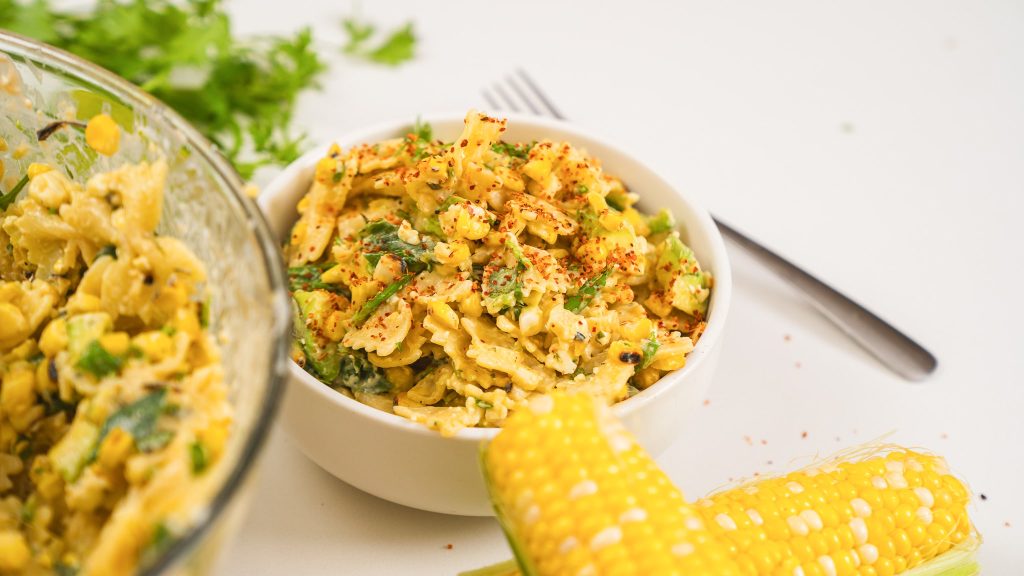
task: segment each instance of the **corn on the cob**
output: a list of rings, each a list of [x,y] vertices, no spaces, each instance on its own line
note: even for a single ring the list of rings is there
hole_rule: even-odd
[[[484,465],[498,511],[516,555],[527,574],[589,576],[602,574],[689,575],[740,575],[724,544],[715,540],[696,509],[685,502],[681,493],[605,407],[599,406],[587,395],[539,397],[521,419],[512,417],[484,453]]]
[[[963,483],[949,474],[941,458],[896,447],[875,448],[828,462],[817,467],[723,491],[690,505],[656,465],[606,409],[584,395],[553,395],[544,398],[508,420],[503,430],[483,452],[483,465],[497,513],[524,575],[699,575],[888,576],[894,574],[942,574],[952,566],[958,576],[977,573],[972,550],[977,541],[965,510],[969,494]],[[507,567],[478,574],[508,574]],[[959,555],[943,554],[955,547]],[[941,556],[941,572],[934,561]]]
[[[697,503],[702,515],[716,535],[730,542],[730,551],[746,574],[792,574],[798,576],[893,576],[920,565],[970,538],[972,529],[965,509],[970,496],[962,483],[949,473],[942,458],[897,447],[871,448],[867,458],[832,462],[807,470],[764,480],[714,495]]]

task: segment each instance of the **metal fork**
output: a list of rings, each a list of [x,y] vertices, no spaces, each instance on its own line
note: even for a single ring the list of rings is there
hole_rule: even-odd
[[[812,305],[836,325],[849,337],[894,372],[910,381],[920,381],[929,376],[937,368],[937,360],[931,353],[913,340],[865,308],[766,247],[713,216],[715,222],[723,235],[745,249],[760,262],[799,290]],[[567,119],[526,72],[521,69],[483,91],[484,100],[494,109],[545,115],[562,120]]]

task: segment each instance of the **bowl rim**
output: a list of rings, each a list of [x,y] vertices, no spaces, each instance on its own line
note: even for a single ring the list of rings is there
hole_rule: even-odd
[[[714,285],[706,329],[689,355],[683,368],[671,373],[649,388],[612,406],[613,411],[620,419],[657,400],[670,388],[681,384],[689,373],[695,371],[718,342],[728,315],[732,294],[732,280],[731,267],[723,238],[709,212],[647,163],[601,134],[570,122],[527,114],[510,112],[493,115],[508,119],[509,125],[530,125],[531,129],[563,131],[571,142],[573,136],[590,140],[633,162],[663,184],[665,188],[678,197],[695,215],[694,220],[685,222],[689,235],[699,229],[709,240],[711,258],[716,264]],[[339,408],[376,423],[421,436],[476,443],[493,438],[501,428],[464,428],[451,437],[442,437],[437,431],[402,417],[371,407],[332,389],[304,370],[289,358],[288,368],[293,380]],[[314,147],[286,167],[264,189],[257,202],[262,209],[269,211],[273,200],[285,194],[300,179],[311,180],[311,170],[332,144],[337,143],[345,147],[378,139],[389,133],[397,136],[413,124],[407,119],[392,118],[363,127],[343,132],[336,137]],[[439,112],[421,115],[418,120],[433,124],[462,123],[466,112]]]
[[[65,74],[116,97],[136,110],[158,115],[208,165],[227,192],[227,199],[244,217],[257,242],[272,296],[274,313],[274,345],[269,356],[267,390],[256,412],[252,431],[245,440],[237,460],[220,487],[196,520],[183,535],[177,538],[155,559],[139,571],[142,576],[157,576],[171,568],[194,548],[232,501],[250,475],[271,429],[283,393],[291,336],[291,312],[286,277],[277,242],[262,211],[243,192],[244,182],[231,164],[210,141],[173,109],[125,79],[108,70],[51,45],[5,30],[0,30],[0,53],[45,69]]]

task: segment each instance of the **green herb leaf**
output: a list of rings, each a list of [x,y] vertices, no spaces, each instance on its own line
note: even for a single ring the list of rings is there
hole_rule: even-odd
[[[16,199],[21,190],[26,186],[29,181],[28,176],[24,175],[8,193],[4,194],[0,194],[0,211],[5,211]]]
[[[88,460],[90,462],[94,460],[102,443],[109,433],[116,428],[120,428],[132,436],[138,449],[144,452],[158,449],[165,445],[173,436],[172,432],[157,430],[157,422],[163,412],[166,398],[166,388],[161,388],[132,403],[122,407],[110,415],[103,424],[96,442]]]
[[[98,378],[102,378],[112,373],[118,372],[123,365],[123,359],[110,353],[102,346],[98,340],[92,340],[86,346],[76,363],[76,367],[92,374]]]
[[[330,266],[329,264],[310,264],[306,265],[288,268],[289,285],[290,291],[294,292],[299,291],[326,290],[338,294],[348,295],[347,291],[340,285],[323,282],[321,278],[322,272]]]
[[[348,40],[343,48],[344,53],[377,63],[392,66],[396,66],[414,58],[417,39],[414,30],[412,22],[408,22],[403,26],[392,31],[381,44],[373,49],[367,45],[377,28],[372,24],[360,21],[354,18],[347,18],[342,23],[344,30],[348,36]]]
[[[356,54],[362,49],[363,45],[374,33],[376,28],[373,24],[365,22],[360,22],[353,18],[347,18],[342,21],[343,27],[348,36],[348,40],[343,49],[344,52],[350,54]]]
[[[564,308],[574,313],[579,313],[587,307],[605,285],[609,276],[613,272],[613,267],[608,267],[599,274],[589,279],[582,284],[577,293],[566,298]]]
[[[209,463],[209,451],[205,444],[199,440],[194,440],[189,447],[189,451],[191,462],[191,468],[193,475],[199,475],[206,469]]]
[[[657,332],[653,329],[648,339],[643,341],[641,347],[643,354],[643,358],[639,368],[641,369],[647,368],[652,363],[657,352],[660,347],[660,344],[657,338]]]
[[[356,392],[371,394],[385,393],[391,390],[392,386],[380,369],[371,363],[361,351],[357,351],[345,349],[344,353],[341,358],[339,375],[334,381],[335,386],[342,386]]]
[[[389,298],[398,292],[408,284],[415,276],[415,274],[409,274],[398,280],[391,283],[382,291],[366,302],[357,312],[352,319],[354,326],[359,326],[364,322]]]
[[[650,217],[647,222],[649,230],[649,234],[656,234],[669,231],[675,228],[675,221],[671,212],[667,209],[664,208],[655,215]]]
[[[383,255],[390,254],[402,262],[403,272],[407,271],[417,273],[431,268],[434,262],[432,248],[428,242],[422,242],[418,244],[411,244],[404,241],[397,234],[399,227],[385,220],[376,220],[367,224],[360,233],[362,240],[362,253],[373,270]]]
[[[294,134],[290,126],[298,94],[313,87],[326,66],[315,51],[311,32],[307,28],[289,36],[239,37],[232,32],[231,22],[220,0],[108,0],[95,3],[90,9],[57,8],[48,0],[19,1],[0,0],[0,27],[51,43],[123,76],[175,109],[220,147],[246,179],[260,166],[287,163],[297,157],[303,146],[304,136]],[[79,106],[80,121],[100,110]]]
[[[536,145],[536,140],[529,144],[521,143],[510,143],[501,141],[491,145],[492,151],[499,154],[503,154],[511,157],[526,160],[532,148]]]
[[[415,54],[416,37],[413,28],[413,24],[410,22],[401,28],[395,31],[377,48],[368,53],[367,57],[372,61],[391,66],[396,66],[414,58]]]

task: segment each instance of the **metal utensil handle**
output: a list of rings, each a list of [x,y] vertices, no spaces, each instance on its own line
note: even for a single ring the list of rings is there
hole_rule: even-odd
[[[805,271],[715,217],[715,222],[724,235],[743,246],[754,257],[803,293],[813,306],[829,319],[851,338],[885,365],[908,380],[919,381],[930,375],[937,367],[937,359],[919,344],[871,312]]]

